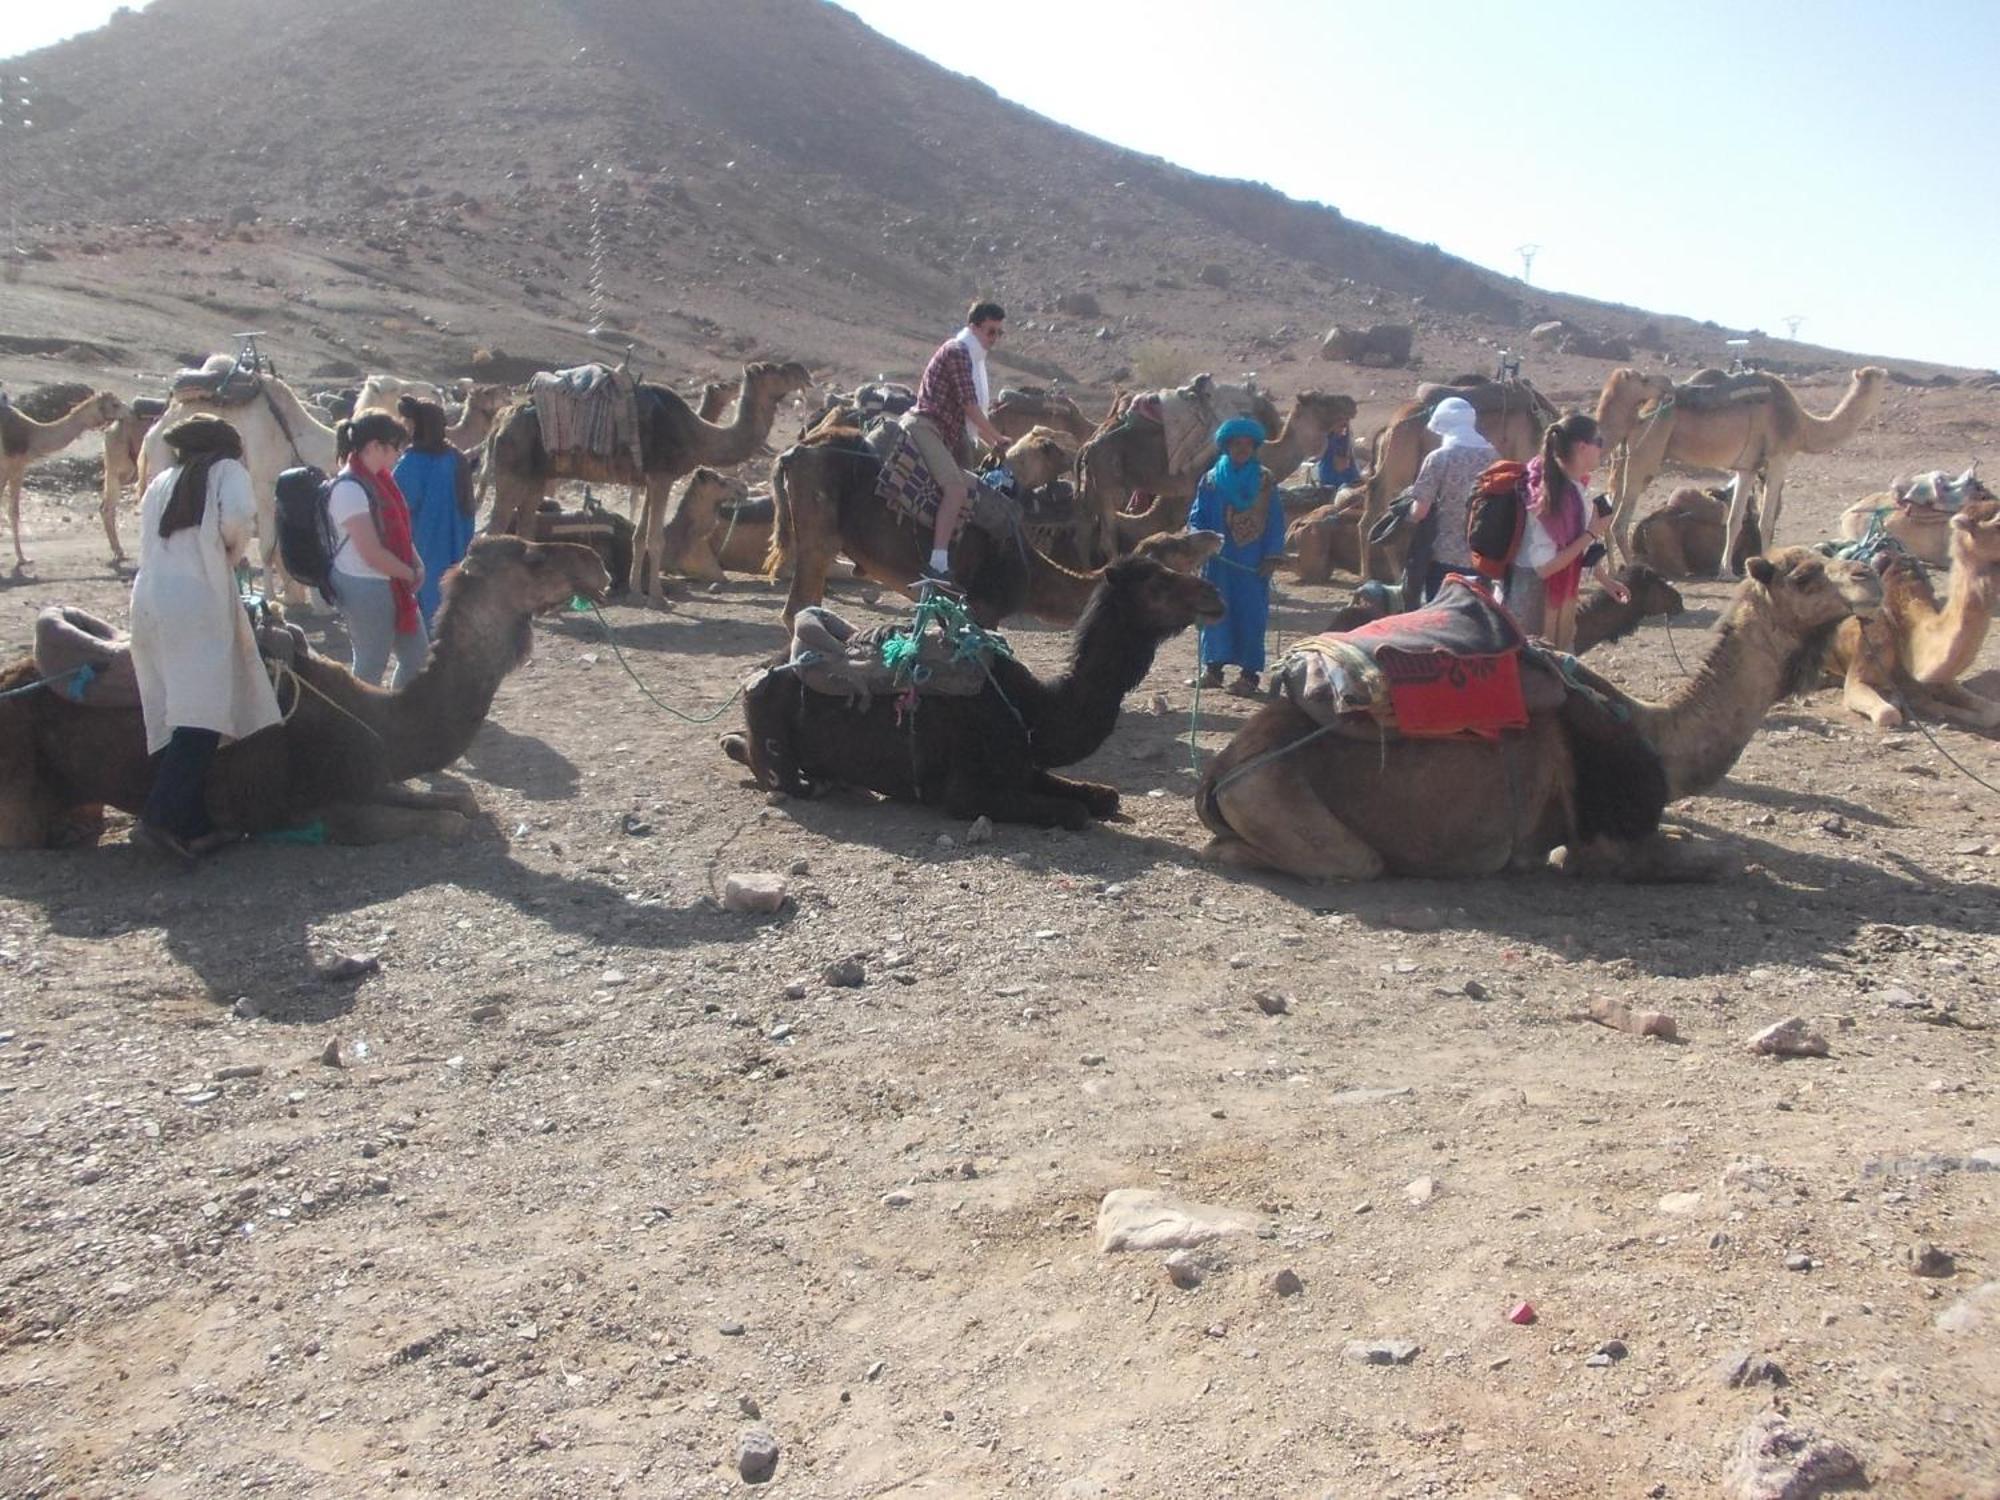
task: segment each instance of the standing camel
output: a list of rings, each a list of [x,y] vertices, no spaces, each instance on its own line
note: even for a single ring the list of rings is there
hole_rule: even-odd
[[[1069,435],[1078,444],[1094,435],[1097,425],[1084,415],[1073,397],[1061,390],[1035,386],[1003,388],[995,398],[987,413],[997,430],[1010,440],[1018,439],[1038,425]]]
[[[468,391],[458,420],[446,428],[444,435],[447,442],[469,458],[480,448],[501,411],[505,409],[513,397],[512,389],[504,384],[473,384]]]
[[[230,423],[240,435],[256,502],[264,591],[272,596],[281,584],[287,604],[304,605],[305,591],[284,574],[277,552],[275,480],[286,469],[308,464],[331,474],[337,467],[335,430],[317,421],[288,385],[268,372],[259,376],[259,390],[243,403],[224,406],[195,394],[178,392],[143,440],[137,484],[142,494],[150,479],[173,464],[162,434],[185,417],[207,414]]]
[[[1784,477],[1790,458],[1799,453],[1827,453],[1844,443],[1879,407],[1887,389],[1887,372],[1877,366],[1854,370],[1848,388],[1832,412],[1823,417],[1805,411],[1781,377],[1760,373],[1729,377],[1711,371],[1681,385],[1637,414],[1636,427],[1614,455],[1612,478],[1614,509],[1612,535],[1621,554],[1630,559],[1632,516],[1640,496],[1668,461],[1734,473],[1734,494],[1724,536],[1737,537],[1742,527],[1755,481],[1762,473],[1761,532],[1766,549],[1777,546]]]
[[[17,571],[30,563],[22,547],[20,520],[20,497],[27,467],[66,448],[84,432],[108,426],[126,416],[129,410],[120,398],[109,392],[100,392],[85,398],[52,422],[37,422],[12,405],[0,405],[0,483],[7,491]]]
[[[684,553],[690,519],[669,505],[675,481],[701,465],[728,470],[761,450],[782,401],[811,383],[803,364],[747,364],[734,419],[725,427],[702,421],[681,395],[663,386],[639,385],[641,466],[636,471],[628,453],[549,452],[542,442],[540,419],[531,400],[518,401],[499,416],[483,450],[482,469],[495,485],[496,498],[488,532],[527,534],[541,500],[555,481],[570,480],[644,488],[635,562],[639,588],[655,603],[664,599],[664,559]]]
[[[1367,477],[1362,482],[1363,499],[1358,524],[1359,576],[1387,580],[1386,557],[1369,535],[1395,498],[1414,483],[1424,457],[1442,441],[1427,428],[1429,418],[1439,400],[1456,396],[1474,406],[1477,428],[1503,459],[1525,462],[1539,452],[1543,432],[1558,412],[1528,381],[1495,381],[1468,378],[1463,384],[1420,386],[1418,398],[1399,409],[1374,437]]]
[[[167,402],[159,398],[141,397],[133,400],[126,414],[105,428],[103,440],[103,469],[100,512],[114,568],[126,562],[117,533],[116,512],[125,490],[135,485],[139,472],[142,445],[147,434],[167,407]]]

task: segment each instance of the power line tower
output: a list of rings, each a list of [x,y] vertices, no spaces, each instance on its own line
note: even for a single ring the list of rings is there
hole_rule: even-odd
[[[1523,269],[1522,278],[1524,284],[1531,284],[1532,266],[1535,258],[1541,248],[1538,244],[1530,243],[1517,246],[1517,253],[1521,257]]]
[[[1787,328],[1789,340],[1796,342],[1798,329],[1805,319],[1803,315],[1786,315],[1781,319]]]
[[[20,169],[17,164],[27,137],[34,125],[31,81],[26,75],[0,71],[0,191],[6,196],[8,220],[7,256],[21,254],[19,227]]]

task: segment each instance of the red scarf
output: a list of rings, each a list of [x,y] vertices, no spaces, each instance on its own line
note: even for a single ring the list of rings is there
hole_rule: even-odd
[[[1547,492],[1547,478],[1542,459],[1538,454],[1528,465],[1527,477],[1532,513],[1559,552],[1570,546],[1584,533],[1587,524],[1586,503],[1581,489],[1558,468],[1554,476],[1557,488],[1553,499]],[[1583,567],[1580,554],[1561,570],[1544,578],[1545,599],[1548,607],[1558,607],[1575,598],[1579,591]]]
[[[367,472],[351,459],[346,470],[369,490],[375,501],[375,520],[379,540],[387,551],[413,569],[418,565],[413,539],[412,521],[406,500],[389,471]],[[421,622],[414,588],[402,580],[390,579],[395,606],[395,631],[402,634],[416,632]]]

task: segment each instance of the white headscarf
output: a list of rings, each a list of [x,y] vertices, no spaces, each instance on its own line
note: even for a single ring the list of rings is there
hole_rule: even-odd
[[[957,336],[957,341],[966,347],[971,358],[975,389],[979,407],[982,415],[988,412],[991,403],[987,364],[987,350],[977,333],[967,324]]]
[[[1491,446],[1477,428],[1476,413],[1470,403],[1461,398],[1449,397],[1438,402],[1427,423],[1428,430],[1442,439],[1442,446],[1447,449],[1462,445]]]

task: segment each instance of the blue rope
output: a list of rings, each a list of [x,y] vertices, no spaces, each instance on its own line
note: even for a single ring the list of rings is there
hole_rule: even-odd
[[[81,676],[87,681],[95,675],[96,667],[87,663],[53,677],[40,678],[23,686],[0,693],[0,701],[22,696],[46,688],[52,688],[73,678]]]

